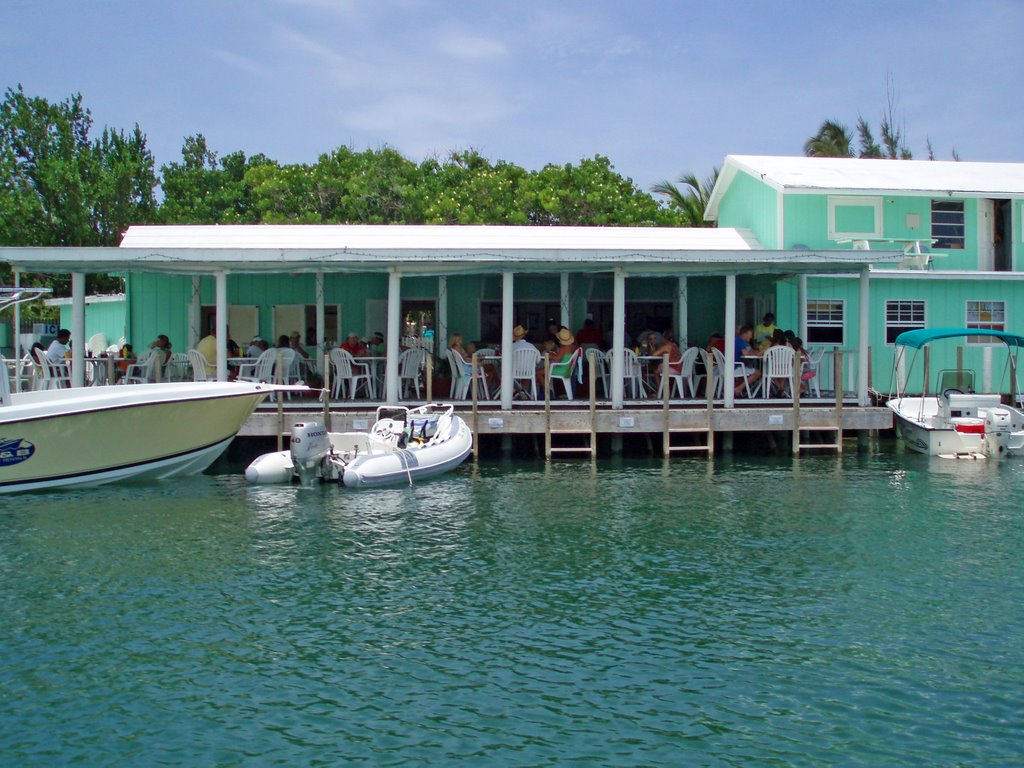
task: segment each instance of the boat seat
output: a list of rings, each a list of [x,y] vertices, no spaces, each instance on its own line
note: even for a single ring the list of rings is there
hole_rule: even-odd
[[[429,441],[437,432],[438,422],[438,418],[414,418],[409,425],[407,441],[424,443]]]
[[[966,393],[947,391],[943,395],[941,405],[942,409],[949,412],[942,414],[948,418],[957,418],[964,417],[979,418],[979,409],[986,409],[1001,406],[1001,398],[999,394],[977,393]]]

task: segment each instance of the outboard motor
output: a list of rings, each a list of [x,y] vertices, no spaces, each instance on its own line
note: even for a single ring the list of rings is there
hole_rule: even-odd
[[[290,440],[290,453],[294,471],[303,485],[311,485],[316,478],[320,476],[323,460],[330,454],[331,446],[326,427],[322,424],[314,422],[307,423],[296,423],[292,428]]]
[[[990,408],[987,412],[985,418],[985,433],[983,442],[985,454],[990,458],[1007,458],[1009,450],[1009,443],[1012,430],[1012,414],[1004,408]]]

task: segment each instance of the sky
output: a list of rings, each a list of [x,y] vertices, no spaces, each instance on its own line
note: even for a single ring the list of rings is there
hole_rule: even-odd
[[[0,0],[0,86],[57,101],[80,92],[99,129],[141,127],[159,166],[179,160],[184,137],[201,133],[216,153],[262,153],[281,163],[314,163],[319,155],[344,144],[358,150],[391,146],[415,161],[466,149],[532,169],[603,155],[642,189],[690,172],[704,179],[729,154],[797,155],[824,119],[837,119],[853,130],[861,115],[877,129],[892,90],[896,117],[916,158],[926,159],[929,139],[938,159],[1024,162],[1024,57],[1019,56],[1024,4],[1019,0],[845,2],[610,0],[187,0]]]

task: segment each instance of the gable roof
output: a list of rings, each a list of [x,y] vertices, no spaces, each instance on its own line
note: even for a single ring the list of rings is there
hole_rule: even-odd
[[[904,160],[728,155],[708,203],[706,218],[712,221],[717,220],[718,207],[727,189],[740,171],[761,180],[775,190],[788,193],[923,195],[940,195],[948,197],[980,197],[1003,198],[1024,197],[1024,163],[1011,163]]]

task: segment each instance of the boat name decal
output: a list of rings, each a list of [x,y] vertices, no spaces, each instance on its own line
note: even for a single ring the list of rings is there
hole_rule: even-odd
[[[11,466],[22,462],[32,457],[35,451],[35,446],[30,442],[22,438],[0,438],[0,467]]]

